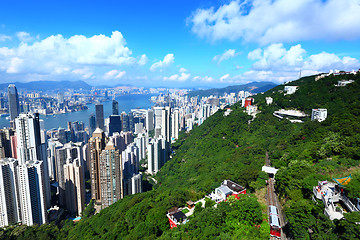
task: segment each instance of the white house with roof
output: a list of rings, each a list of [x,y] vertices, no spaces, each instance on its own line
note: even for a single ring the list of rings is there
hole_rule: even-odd
[[[334,86],[341,87],[345,86],[354,82],[354,80],[342,80],[338,81],[338,84]]]
[[[284,90],[286,93],[287,94],[292,94],[296,92],[298,88],[298,86],[286,86],[285,85]]]
[[[273,98],[271,97],[266,97],[265,100],[266,100],[266,104],[269,105],[273,103]]]
[[[312,121],[317,121],[321,122],[325,120],[326,120],[327,116],[327,109],[312,109],[312,113],[311,118]]]

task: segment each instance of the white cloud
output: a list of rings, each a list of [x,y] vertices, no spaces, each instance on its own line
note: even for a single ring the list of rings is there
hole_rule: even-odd
[[[0,34],[0,42],[8,40],[11,40],[11,37],[3,34]]]
[[[85,67],[84,68],[74,69],[72,72],[73,74],[78,75],[83,79],[89,79],[95,77],[93,76],[94,74],[89,68]]]
[[[103,77],[105,79],[119,79],[123,77],[126,73],[126,71],[112,70],[110,71],[105,73]]]
[[[88,37],[81,35],[75,35],[69,38],[65,38],[61,35],[53,35],[42,40],[36,40],[30,44],[26,42],[31,37],[28,33],[22,32],[16,33],[21,42],[18,47],[10,48],[4,47],[0,48],[0,70],[9,74],[24,74],[28,76],[33,76],[51,79],[58,77],[63,74],[62,78],[76,77],[80,76],[84,78],[93,77],[96,69],[105,66],[111,66],[115,67],[127,65],[143,65],[148,61],[145,53],[138,58],[132,57],[132,51],[126,46],[126,42],[122,34],[117,31],[113,31],[110,37],[101,34]],[[89,69],[84,73],[80,73],[80,69]]]
[[[301,70],[301,76],[305,76],[317,74],[321,72],[327,72],[332,69],[336,69],[348,71],[359,69],[360,65],[359,60],[348,56],[340,57],[333,53],[322,52],[322,53],[307,56],[306,50],[302,48],[300,44],[291,47],[287,49],[281,44],[272,44],[263,49],[261,48],[256,49],[248,53],[248,59],[254,61],[252,65],[251,69],[240,75],[235,76],[230,80],[238,80],[245,81],[243,80],[256,81],[272,81],[280,83],[291,80],[295,80],[298,78]]]
[[[360,7],[359,0],[329,0],[325,1],[315,0],[296,0],[292,1],[284,0],[261,0],[245,1],[235,0],[223,5],[216,9],[213,7],[206,9],[198,9],[189,17],[187,21],[191,26],[193,32],[200,37],[214,41],[222,39],[227,39],[232,41],[242,39],[247,42],[258,42],[263,44],[279,42],[290,42],[304,40],[323,39],[327,40],[360,39]]]
[[[293,46],[287,51],[283,45],[284,44],[272,44],[263,50],[260,48],[256,49],[253,51],[249,52],[248,57],[249,60],[256,60],[252,67],[253,69],[264,70],[273,70],[286,69],[290,67],[300,69],[303,63],[303,56],[305,55],[306,51],[302,48],[300,44]]]
[[[230,49],[226,51],[223,54],[219,55],[213,57],[213,60],[219,64],[220,63],[225,60],[227,60],[234,57],[240,53],[238,53],[235,52],[235,49]]]
[[[148,59],[146,55],[144,53],[140,58],[138,62],[139,65],[141,66],[145,65],[148,61]]]
[[[174,54],[167,54],[164,58],[164,60],[162,61],[155,62],[150,68],[151,71],[155,71],[157,69],[163,70],[161,69],[169,66],[174,63]]]
[[[225,74],[224,76],[220,77],[220,82],[223,82],[230,77],[230,74]]]
[[[173,81],[178,81],[183,82],[189,79],[190,75],[191,74],[185,73],[181,73],[180,75],[176,74],[173,75],[169,77],[164,77],[163,80],[168,81],[166,80]]]
[[[17,32],[16,35],[21,42],[28,42],[33,40],[35,38],[31,37],[31,35],[29,33],[25,32]]]
[[[295,71],[299,72],[300,70],[309,71],[319,71],[326,72],[332,69],[350,70],[359,68],[359,60],[346,56],[342,58],[332,53],[323,52],[319,54],[314,54],[306,57],[306,50],[302,48],[300,44],[293,46],[288,50],[281,44],[273,44],[263,49],[260,48],[253,51],[248,54],[248,59],[255,61],[252,66],[252,70],[267,71],[272,71],[276,72],[283,71]]]
[[[179,71],[180,73],[187,72],[187,69],[183,68],[180,68]]]
[[[199,76],[195,76],[194,78],[193,76],[193,81],[200,81],[210,83],[208,82],[213,82],[214,80],[214,78],[212,77],[207,76],[203,77]]]

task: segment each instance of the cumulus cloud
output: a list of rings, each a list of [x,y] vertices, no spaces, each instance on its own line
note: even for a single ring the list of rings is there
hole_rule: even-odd
[[[273,71],[277,72],[282,71],[300,71],[298,70],[311,71],[326,72],[332,69],[350,70],[359,68],[359,60],[348,56],[341,58],[333,53],[324,52],[307,56],[306,51],[300,44],[293,46],[288,50],[281,44],[273,44],[263,49],[259,48],[253,51],[248,53],[248,59],[255,61],[252,66],[252,70],[267,71]]]
[[[146,55],[144,53],[140,58],[138,62],[139,65],[141,66],[145,65],[148,61],[148,59]]]
[[[230,77],[230,74],[226,74],[221,77],[220,78],[220,82],[223,82]]]
[[[187,72],[187,69],[183,68],[180,68],[179,71],[180,73]]]
[[[306,52],[301,46],[300,44],[293,46],[288,50],[281,44],[273,44],[263,49],[259,48],[252,51],[248,53],[248,59],[257,61],[252,66],[253,69],[262,70],[275,70],[286,69],[290,67],[297,69],[301,68],[303,64],[303,58]]]
[[[213,57],[213,61],[217,62],[218,64],[225,60],[227,60],[234,57],[240,53],[238,53],[235,52],[235,49],[230,49],[226,51],[223,54],[219,55]]]
[[[29,33],[25,32],[17,32],[16,35],[21,42],[27,42],[33,40],[33,36],[32,38],[31,35]]]
[[[105,73],[103,77],[105,79],[119,79],[123,77],[126,73],[126,71],[112,70],[110,71]]]
[[[168,80],[171,81],[178,81],[182,82],[188,80],[190,76],[190,74],[188,73],[183,73],[185,72],[181,73],[179,76],[179,74],[175,74],[169,77],[166,77],[162,78],[166,81]]]
[[[214,78],[212,77],[207,76],[203,77],[199,76],[195,76],[194,78],[193,76],[193,81],[200,81],[210,83],[208,82],[213,82],[214,80]]]
[[[238,80],[242,81],[247,79],[253,81],[272,81],[281,83],[285,81],[298,79],[300,71],[302,76],[314,75],[323,72],[328,72],[329,70],[336,69],[348,71],[359,69],[360,63],[358,59],[347,56],[341,57],[333,53],[324,52],[317,54],[307,55],[306,50],[299,44],[286,49],[282,44],[272,44],[262,49],[263,48],[258,48],[248,53],[248,60],[254,61],[252,65],[251,69],[240,75],[234,76],[231,80]]]
[[[8,40],[11,40],[11,37],[3,34],[0,34],[0,42]]]
[[[162,69],[169,66],[174,63],[174,54],[167,54],[164,58],[164,59],[162,62],[161,60],[157,62],[156,62],[150,67],[150,71],[155,71],[157,69],[163,70]]]
[[[85,67],[84,68],[74,69],[72,72],[73,74],[78,75],[83,79],[87,79],[92,78],[94,74],[89,68]]]
[[[126,42],[122,34],[117,31],[113,31],[110,37],[101,34],[88,37],[81,35],[75,35],[67,39],[61,35],[54,35],[41,40],[36,40],[30,44],[26,42],[28,34],[23,32],[16,35],[23,40],[18,47],[10,48],[4,47],[0,48],[0,70],[12,74],[28,74],[53,76],[59,74],[81,75],[83,77],[93,77],[93,72],[95,67],[131,65],[137,64],[141,65],[146,63],[147,59],[146,55],[142,55],[138,60],[132,56],[132,51],[126,46]],[[91,69],[85,74],[80,74],[79,69],[84,69],[86,68]]]
[[[258,42],[262,44],[281,42],[290,42],[304,40],[324,39],[327,40],[360,39],[360,7],[359,0],[329,0],[325,1],[317,0],[308,0],[304,1],[298,0],[291,1],[285,0],[263,0],[243,1],[235,0],[223,5],[216,9],[213,7],[205,9],[197,9],[187,20],[193,32],[200,37],[214,41],[222,39],[227,39],[232,41],[242,39],[247,42]]]

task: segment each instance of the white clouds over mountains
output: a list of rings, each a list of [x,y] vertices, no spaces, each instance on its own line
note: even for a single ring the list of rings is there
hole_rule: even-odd
[[[250,70],[241,75],[234,77],[236,79],[248,79],[262,81],[266,80],[280,83],[286,81],[298,79],[298,77],[301,70],[302,76],[311,75],[323,72],[327,72],[332,69],[344,70],[347,71],[359,69],[360,65],[359,60],[351,57],[345,56],[341,58],[335,54],[332,53],[322,52],[318,54],[307,55],[306,50],[302,48],[300,44],[294,45],[287,50],[282,44],[272,44],[265,48],[258,48],[248,53],[248,59],[254,61]]]
[[[359,68],[360,63],[357,59],[346,56],[341,58],[334,54],[324,52],[317,54],[306,56],[306,50],[302,48],[300,44],[293,46],[288,50],[281,44],[273,44],[263,49],[259,48],[248,53],[248,59],[255,61],[252,66],[252,70],[269,71],[291,71],[308,70],[322,72],[326,72],[330,69],[350,70]]]
[[[348,40],[360,38],[360,0],[329,0],[325,1],[319,0],[248,0],[242,1],[236,0],[221,6],[217,9],[212,7],[207,9],[198,9],[188,18],[188,22],[191,26],[194,33],[199,36],[214,41],[222,39],[227,39],[232,41],[241,39],[247,42],[256,42],[263,44],[282,42],[288,42],[319,39],[324,40]]]

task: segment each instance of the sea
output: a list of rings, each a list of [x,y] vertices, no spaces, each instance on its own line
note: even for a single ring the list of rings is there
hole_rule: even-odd
[[[80,122],[84,122],[85,126],[89,126],[89,117],[93,112],[95,115],[95,104],[87,104],[88,109],[86,110],[62,114],[46,115],[40,115],[40,118],[44,120],[44,126],[46,130],[62,127],[63,128],[67,128],[67,122],[72,122],[76,121]],[[153,104],[150,99],[154,94],[136,94],[132,95],[125,95],[116,97],[115,99],[119,104],[119,115],[123,111],[127,113],[136,108],[145,109],[151,108]],[[102,103],[104,107],[104,118],[108,118],[112,113],[112,100],[107,101]],[[10,122],[4,117],[0,117],[0,128],[10,127]]]

